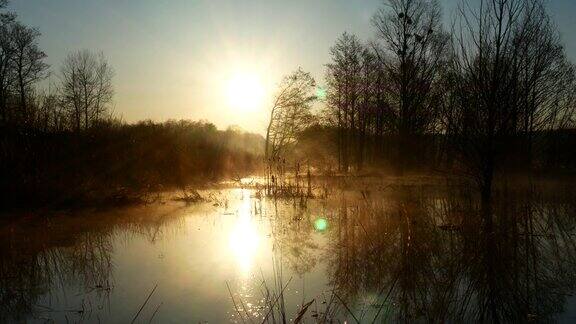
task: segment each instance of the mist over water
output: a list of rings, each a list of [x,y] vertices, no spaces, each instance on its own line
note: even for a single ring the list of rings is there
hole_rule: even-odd
[[[64,212],[49,216],[32,214],[1,225],[0,272],[0,318],[2,322],[128,322],[136,316],[136,322],[211,322],[276,321],[280,304],[287,319],[295,319],[304,306],[308,305],[301,319],[306,322],[341,321],[356,322],[389,321],[426,322],[431,320],[489,322],[555,321],[570,322],[576,314],[576,301],[571,297],[576,289],[576,276],[570,271],[576,263],[575,227],[576,206],[573,194],[565,184],[545,184],[500,191],[490,206],[483,206],[478,198],[464,187],[440,185],[394,185],[380,180],[343,180],[319,183],[315,187],[317,198],[307,200],[263,198],[257,188],[229,188],[200,191],[207,200],[190,206],[166,196],[155,204],[94,211]]]

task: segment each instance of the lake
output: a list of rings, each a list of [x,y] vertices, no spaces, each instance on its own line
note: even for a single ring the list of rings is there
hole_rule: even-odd
[[[223,186],[198,191],[205,201],[190,204],[174,199],[179,193],[166,194],[144,205],[76,211],[49,211],[19,215],[0,224],[0,322],[60,323],[215,323],[348,322],[572,322],[576,320],[576,231],[576,197],[569,183],[524,183],[499,189],[491,204],[481,203],[468,186],[455,183],[343,178],[314,184],[313,196],[268,197],[254,185]]]

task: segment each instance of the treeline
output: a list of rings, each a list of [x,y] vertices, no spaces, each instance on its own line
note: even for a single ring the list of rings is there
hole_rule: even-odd
[[[449,31],[443,25],[439,2],[432,0],[387,0],[371,19],[375,30],[375,39],[366,43],[352,34],[344,33],[330,50],[331,60],[326,66],[326,89],[318,88],[309,74],[299,70],[285,77],[278,87],[267,133],[266,156],[270,175],[284,172],[287,159],[295,159],[297,166],[306,161],[320,168],[341,172],[364,171],[368,167],[388,167],[399,174],[409,171],[443,171],[466,176],[475,181],[485,198],[489,198],[495,173],[576,170],[576,157],[574,151],[576,120],[576,68],[567,58],[558,32],[542,0],[497,0],[463,1],[456,11]],[[322,100],[325,108],[319,113],[313,113],[313,103]]]
[[[102,53],[85,50],[70,53],[56,72],[45,62],[47,56],[38,46],[39,30],[21,24],[14,13],[2,11],[0,15],[0,157],[0,202],[2,206],[61,205],[92,203],[137,198],[143,193],[165,189],[183,188],[188,185],[228,177],[236,178],[255,171],[260,167],[264,144],[262,136],[231,129],[222,132],[209,122],[173,121],[158,123],[148,121],[135,124],[127,124],[114,117],[110,107],[113,99],[113,70]],[[6,9],[7,1],[0,1],[0,10]]]
[[[164,190],[183,189],[190,185],[201,185],[207,182],[220,180],[224,177],[237,178],[255,172],[261,168],[261,159],[264,142],[262,136],[231,129],[220,131],[212,124],[204,122],[174,121],[159,123],[148,121],[134,124],[116,122],[102,123],[79,133],[69,131],[51,132],[36,131],[23,133],[19,130],[5,128],[0,135],[1,156],[0,161],[0,189],[3,194],[0,199],[9,206],[16,205],[29,206],[34,204],[64,206],[89,203],[121,201],[138,198],[141,194]]]
[[[382,163],[383,159],[401,171],[425,165],[459,170],[473,177],[488,196],[495,172],[503,168],[512,157],[517,163],[515,167],[532,168],[542,163],[543,150],[559,149],[555,140],[565,139],[575,125],[576,91],[576,76],[574,65],[567,59],[557,30],[541,0],[509,0],[465,1],[459,6],[449,31],[443,27],[439,1],[419,0],[389,0],[373,17],[376,40],[366,43],[345,32],[330,50],[332,60],[326,68],[327,89],[326,108],[322,117],[328,127],[336,130],[337,164],[340,171],[362,170],[366,163]],[[574,147],[563,146],[558,153],[570,153]]]

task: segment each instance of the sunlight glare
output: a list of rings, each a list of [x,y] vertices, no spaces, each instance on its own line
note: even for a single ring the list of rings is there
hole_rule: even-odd
[[[236,259],[241,273],[247,276],[250,272],[255,258],[258,252],[260,244],[260,235],[252,218],[251,211],[250,199],[245,198],[238,212],[238,219],[230,234],[229,245],[232,253]]]
[[[265,92],[261,78],[257,74],[253,73],[241,72],[243,73],[237,73],[228,80],[226,92],[227,94],[227,99],[230,107],[240,112],[254,111],[260,108],[264,102]]]

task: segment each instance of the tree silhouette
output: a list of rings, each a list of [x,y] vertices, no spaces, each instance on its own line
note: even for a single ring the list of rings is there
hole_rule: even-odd
[[[72,111],[76,132],[80,131],[83,113],[84,129],[88,129],[91,122],[96,121],[101,117],[106,110],[106,106],[111,102],[113,94],[112,80],[113,72],[111,68],[104,57],[103,53],[95,54],[87,50],[83,50],[68,55],[64,62],[61,70],[62,80],[62,95],[63,103]]]

